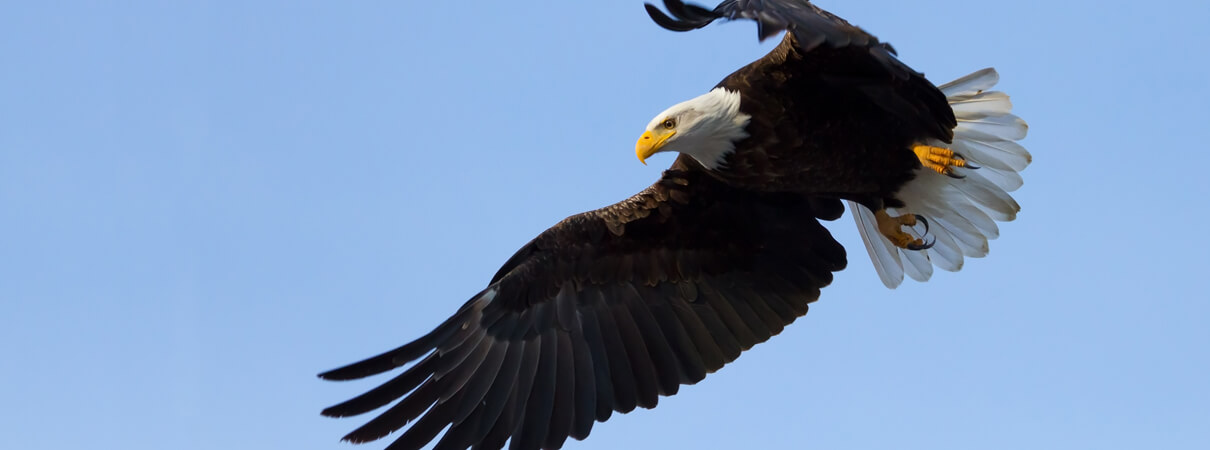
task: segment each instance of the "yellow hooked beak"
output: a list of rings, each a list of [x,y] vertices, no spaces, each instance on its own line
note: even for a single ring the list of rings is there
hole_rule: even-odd
[[[648,131],[643,133],[636,143],[636,154],[641,163],[646,164],[646,159],[661,150],[667,140],[677,133],[675,130],[660,130],[656,132]]]

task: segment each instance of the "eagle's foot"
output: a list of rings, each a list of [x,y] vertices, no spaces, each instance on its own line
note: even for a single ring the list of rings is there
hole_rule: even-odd
[[[924,145],[915,145],[913,150],[924,167],[950,177],[955,178],[963,178],[963,176],[954,173],[952,168],[957,167],[979,168],[969,163],[962,155],[946,148]]]
[[[911,228],[921,224],[924,229],[922,236],[928,232],[928,221],[922,216],[911,214],[907,214],[897,217],[891,217],[884,208],[875,212],[875,216],[879,230],[896,247],[912,250],[924,250],[933,246],[935,241],[926,242],[923,238],[917,238],[903,230],[904,227]]]

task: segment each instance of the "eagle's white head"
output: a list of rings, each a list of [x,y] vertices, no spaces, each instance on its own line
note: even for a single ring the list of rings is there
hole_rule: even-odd
[[[674,106],[657,115],[648,125],[645,131],[636,143],[636,154],[641,162],[656,153],[670,151],[679,152],[691,156],[708,169],[716,169],[722,165],[726,156],[734,150],[736,142],[749,136],[745,129],[751,117],[739,110],[741,99],[739,93],[716,87],[710,92]]]

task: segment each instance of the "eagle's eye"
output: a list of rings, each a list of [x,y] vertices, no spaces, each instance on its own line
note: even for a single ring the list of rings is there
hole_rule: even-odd
[[[670,118],[665,120],[662,124],[662,126],[666,129],[671,129],[675,127],[677,122],[673,119]]]

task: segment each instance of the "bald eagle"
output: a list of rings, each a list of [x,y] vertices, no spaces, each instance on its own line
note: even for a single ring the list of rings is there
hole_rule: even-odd
[[[653,185],[617,204],[569,217],[537,236],[503,264],[488,285],[428,334],[386,353],[321,374],[327,380],[353,380],[409,366],[370,392],[323,410],[325,416],[346,417],[394,404],[344,439],[356,443],[380,439],[411,424],[388,448],[421,448],[445,430],[435,448],[502,448],[508,440],[517,449],[560,448],[568,437],[582,439],[614,413],[655,407],[660,396],[674,395],[682,384],[695,384],[801,317],[846,262],[845,250],[819,222],[839,218],[848,202],[882,282],[893,288],[907,275],[926,281],[934,269],[959,270],[965,257],[982,257],[998,232],[996,221],[1011,221],[1020,207],[1007,193],[1019,187],[1029,155],[1016,141],[1025,136],[1026,124],[1011,114],[1008,96],[988,90],[998,81],[994,70],[985,69],[938,87],[898,60],[892,48],[861,29],[803,0],[726,0],[713,9],[664,0],[671,17],[650,4],[646,6],[655,23],[677,32],[700,28],[716,20],[754,19],[761,39],[786,31],[783,41],[767,55],[729,75],[712,90],[655,115],[635,144],[641,162],[663,151],[681,154]]]

